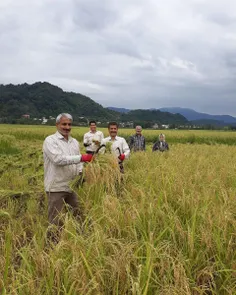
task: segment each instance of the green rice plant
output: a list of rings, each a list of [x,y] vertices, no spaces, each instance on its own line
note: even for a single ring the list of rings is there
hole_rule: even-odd
[[[143,129],[143,134],[145,137],[147,142],[151,144],[158,140],[159,133],[164,133],[166,136],[166,140],[171,144],[175,144],[180,143],[184,144],[191,143],[213,145],[219,144],[236,145],[236,131],[225,131],[221,130],[217,131],[207,130],[167,130],[169,129],[161,130],[147,130]],[[51,126],[46,126],[36,125],[32,126],[28,125],[0,125],[0,130],[1,134],[12,135],[18,140],[29,141],[33,142],[38,140],[43,141],[45,137],[55,132],[55,127]],[[89,127],[82,127],[72,126],[72,134],[78,141],[82,142],[84,134],[88,131]],[[130,136],[136,132],[132,129],[119,128],[119,136],[125,137],[128,142],[130,137]],[[97,128],[103,132],[105,137],[108,136],[108,128]]]
[[[6,135],[0,135],[0,155],[3,154],[7,155],[16,154],[20,152],[19,148],[16,145],[16,138],[14,136],[5,134]]]
[[[235,199],[236,191],[235,169],[236,157],[236,147],[227,143],[228,138],[235,138],[234,133],[209,132],[165,131],[167,139],[173,140],[170,151],[166,153],[151,153],[151,140],[158,137],[159,131],[144,131],[150,141],[147,152],[134,153],[124,162],[125,174],[121,175],[115,158],[110,154],[98,155],[94,161],[85,165],[84,173],[85,183],[77,187],[76,180],[70,185],[78,194],[83,212],[82,221],[78,221],[69,212],[64,215],[65,225],[59,233],[59,240],[56,245],[46,239],[48,227],[47,216],[47,199],[44,193],[43,180],[42,137],[56,130],[45,126],[38,129],[25,126],[19,129],[23,133],[38,133],[40,139],[23,137],[17,140],[17,147],[23,151],[19,154],[1,155],[0,194],[0,288],[2,294],[106,294],[128,295],[155,294],[191,294],[232,295],[236,293],[236,223],[235,219],[236,205]],[[85,129],[75,128],[74,133],[80,139]],[[128,136],[131,130],[122,130],[121,134]],[[225,141],[226,144],[215,144],[216,140]]]

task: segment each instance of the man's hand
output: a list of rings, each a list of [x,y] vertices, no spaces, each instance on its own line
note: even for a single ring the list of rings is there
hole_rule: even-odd
[[[122,161],[124,161],[125,157],[125,154],[121,154],[118,158]]]
[[[93,156],[92,154],[82,154],[81,157],[81,162],[90,162],[92,160]]]
[[[94,144],[99,146],[100,144],[101,143],[97,140],[93,140]]]
[[[84,147],[87,147],[91,145],[90,143],[84,143]]]

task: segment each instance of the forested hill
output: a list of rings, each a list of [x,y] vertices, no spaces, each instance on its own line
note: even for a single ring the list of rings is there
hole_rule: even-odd
[[[0,85],[0,122],[5,123],[22,123],[18,120],[26,120],[21,117],[30,115],[30,120],[23,122],[31,124],[35,122],[34,118],[51,117],[55,118],[59,113],[66,112],[70,113],[74,118],[75,122],[80,122],[82,117],[87,122],[89,120],[94,119],[105,124],[109,121],[114,120],[121,122],[132,122],[135,124],[141,124],[145,127],[150,127],[154,124],[185,124],[188,122],[184,116],[177,114],[173,114],[166,112],[162,112],[158,110],[133,110],[126,114],[122,114],[118,112],[105,108],[88,97],[78,93],[64,91],[58,87],[45,82],[38,82],[31,85],[27,84],[15,85],[11,84],[5,85]]]
[[[136,110],[132,110],[127,113],[121,113],[120,116],[121,121],[135,121],[144,124],[146,123],[148,125],[145,127],[150,127],[148,123],[149,122],[154,122],[157,124],[166,124],[171,125],[169,124],[183,125],[188,123],[188,120],[183,116],[179,114],[173,114],[166,112],[162,112],[158,110],[148,110],[138,109]]]
[[[0,85],[0,118],[8,117],[13,118],[20,118],[25,114],[29,114],[31,118],[36,117],[36,118],[43,117],[56,116],[62,112],[67,112],[72,114],[75,119],[83,116],[89,119],[103,120],[114,120],[118,118],[119,114],[113,111],[105,109],[99,104],[95,102],[90,98],[78,93],[68,92],[63,91],[61,88],[52,85],[46,82],[38,82],[31,85],[27,84],[15,85],[10,84],[8,85]]]

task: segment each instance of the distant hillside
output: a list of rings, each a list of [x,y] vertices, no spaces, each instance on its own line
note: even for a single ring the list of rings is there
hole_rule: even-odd
[[[129,109],[123,108],[111,107],[107,107],[107,109],[115,111],[121,113],[127,113],[131,110]]]
[[[216,121],[220,122],[227,124],[236,124],[236,118],[229,115],[212,115],[204,113],[197,112],[191,109],[186,108],[174,107],[169,107],[165,108],[161,108],[158,110],[167,112],[174,113],[172,114],[178,113],[182,115],[187,119],[190,121],[203,120],[207,120],[208,124],[211,122],[212,124],[216,123]],[[211,119],[212,121],[212,122],[210,121]]]
[[[102,106],[94,101],[90,98],[78,93],[64,91],[58,87],[45,82],[38,82],[31,85],[27,84],[15,85],[0,85],[0,122],[5,123],[16,123],[39,124],[39,120],[34,121],[34,118],[51,117],[55,118],[59,113],[66,112],[71,113],[76,123],[87,124],[87,121],[94,119],[101,122],[105,125],[110,121],[127,122],[126,126],[132,126],[132,122],[135,124],[139,124],[145,127],[151,127],[155,124],[166,124],[183,125],[187,123],[186,118],[179,114],[173,114],[166,112],[162,112],[158,110],[130,110],[122,108],[115,108],[109,109]],[[23,119],[22,115],[30,116],[30,119]],[[54,123],[53,118],[51,123]]]
[[[147,110],[140,109],[136,110],[133,110],[127,113],[122,113],[120,119],[121,117],[121,121],[137,121],[150,122],[160,124],[174,124],[183,125],[189,122],[188,121],[184,116],[183,116],[179,114],[172,114],[168,112],[162,112],[158,110]]]
[[[211,124],[211,126],[220,127],[225,127],[223,126],[228,125],[222,121],[220,121],[209,119],[199,119],[201,120],[196,120],[190,121],[193,125],[200,126],[208,126],[206,125],[210,126]]]
[[[74,118],[83,117],[90,119],[94,119],[103,121],[114,120],[118,119],[119,113],[104,108],[99,104],[84,95],[71,92],[66,92],[61,89],[46,82],[38,82],[31,85],[27,84],[15,85],[10,84],[8,85],[0,85],[0,118],[20,118],[24,114],[29,114],[31,118],[36,117],[36,118],[53,116],[54,117],[62,112],[67,112],[72,114]]]

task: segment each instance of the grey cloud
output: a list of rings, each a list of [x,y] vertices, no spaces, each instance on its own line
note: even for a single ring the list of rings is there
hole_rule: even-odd
[[[222,13],[218,12],[220,13],[210,14],[208,15],[207,18],[209,21],[215,22],[215,23],[220,25],[225,26],[235,25],[236,23],[236,17],[231,17],[228,15],[224,13]]]
[[[112,1],[106,0],[101,1],[91,0],[77,0],[79,1],[74,0],[73,3],[73,20],[75,24],[79,28],[81,28],[87,30],[101,30],[105,28],[109,25],[114,22],[114,20],[118,17],[117,13],[113,8],[111,4]]]
[[[54,1],[44,0],[37,2],[26,0],[13,1],[2,0],[0,6],[0,69],[0,83],[13,83],[47,81],[56,84],[66,90],[84,93],[105,106],[115,106],[133,108],[144,108],[172,106],[192,107],[199,111],[206,111],[210,113],[228,113],[236,115],[235,58],[236,42],[235,31],[236,3],[232,0],[211,0],[207,1],[169,0],[162,3],[150,0],[107,0],[100,2],[93,0],[58,0],[56,6]]]
[[[224,60],[227,67],[233,71],[234,71],[234,74],[236,74],[236,53],[234,52],[229,53],[224,55]]]
[[[115,33],[112,40],[108,39],[103,39],[108,53],[119,54],[125,55],[136,58],[140,58],[142,57],[137,47],[137,43],[136,45],[135,42],[132,38],[132,37],[124,35],[122,36],[117,36]]]

